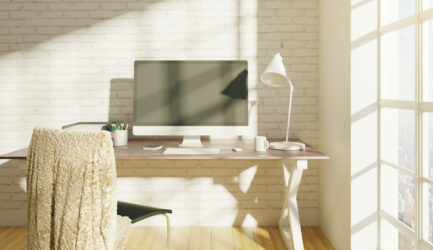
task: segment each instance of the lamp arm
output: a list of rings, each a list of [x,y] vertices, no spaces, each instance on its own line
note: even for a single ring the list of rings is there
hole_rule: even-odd
[[[290,96],[288,111],[288,119],[287,123],[286,138],[286,142],[288,142],[289,132],[290,127],[291,113],[292,102],[293,94],[294,87],[293,84],[290,83],[290,88],[289,92],[290,90],[289,98]]]

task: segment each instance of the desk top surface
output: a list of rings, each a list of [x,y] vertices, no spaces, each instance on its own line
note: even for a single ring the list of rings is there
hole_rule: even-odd
[[[129,140],[127,146],[118,147],[114,147],[115,158],[119,160],[124,159],[251,159],[255,160],[262,159],[275,159],[312,160],[329,159],[329,157],[307,144],[306,150],[298,151],[283,151],[268,149],[267,152],[254,152],[254,140],[250,139],[242,140],[224,140],[220,139],[206,140],[201,140],[205,148],[221,148],[220,154],[187,154],[181,155],[167,154],[163,154],[164,148],[177,148],[181,141],[182,140],[173,140],[161,139],[157,140],[153,139],[151,140]],[[27,153],[27,148],[14,151],[6,154],[0,155],[0,159],[26,159]],[[164,146],[163,149],[155,151],[143,151],[143,146],[150,144],[159,144]],[[231,149],[234,147],[238,147],[244,150],[241,152],[235,152]],[[278,140],[269,140],[272,141],[280,141]]]

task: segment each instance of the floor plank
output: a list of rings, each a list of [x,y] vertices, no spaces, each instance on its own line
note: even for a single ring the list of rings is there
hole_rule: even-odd
[[[211,248],[211,227],[193,227],[191,229],[188,246],[188,250],[210,250]]]
[[[150,249],[161,250],[165,249],[166,235],[165,228],[159,227],[135,227],[131,230],[126,247],[126,249]]]
[[[270,229],[269,227],[270,236],[271,234],[271,239],[274,245],[274,248],[279,250],[284,249],[286,249],[285,244],[282,238],[279,230],[278,227],[271,227]]]
[[[188,250],[189,238],[190,238],[191,228],[189,227],[171,227],[170,230],[170,247],[171,249],[182,250]]]
[[[252,229],[254,229],[254,239],[258,246],[258,249],[263,250],[274,250],[278,249],[274,244],[271,236],[271,232],[270,227],[257,227]]]
[[[318,227],[303,227],[301,228],[302,232],[304,245],[305,250],[322,250],[333,249],[332,245],[330,243]]]
[[[280,250],[285,249],[284,243],[277,227],[171,227],[170,249],[175,250],[193,250],[197,249],[204,250],[241,250]],[[166,248],[166,227],[133,227],[129,235],[126,249],[150,249],[161,250]],[[25,227],[0,227],[0,249],[26,249],[27,243],[27,233]],[[302,232],[305,250],[330,250],[334,249],[318,227],[302,227]]]
[[[0,249],[10,249],[25,250],[27,246],[27,232],[25,227],[1,227],[0,236]]]
[[[251,227],[233,227],[232,231],[233,235],[234,247],[235,250],[248,250],[246,249],[253,250],[258,250],[257,244],[256,243],[254,239],[254,236],[253,231]]]
[[[232,228],[230,227],[212,227],[211,244],[211,250],[217,250],[221,249],[234,250],[233,243],[233,239]]]

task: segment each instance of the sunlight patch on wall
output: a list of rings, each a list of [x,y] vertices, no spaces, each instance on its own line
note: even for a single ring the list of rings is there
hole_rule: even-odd
[[[351,249],[376,249],[378,242],[378,229],[377,214],[379,189],[378,184],[378,121],[378,59],[377,0],[352,0],[351,17],[351,128],[351,232]]]
[[[257,98],[255,91],[257,76],[257,1],[223,1],[205,2],[197,0],[189,1],[166,0],[155,2],[125,3],[112,4],[52,3],[48,11],[34,20],[24,20],[20,37],[10,37],[9,52],[0,55],[0,76],[2,93],[9,93],[13,91],[14,95],[5,96],[1,95],[0,102],[4,110],[0,115],[6,126],[14,124],[14,130],[7,136],[1,136],[0,141],[14,141],[15,145],[0,145],[0,148],[23,146],[27,144],[31,129],[37,125],[52,126],[57,127],[79,121],[105,121],[110,119],[110,109],[120,113],[132,107],[132,97],[123,95],[125,91],[118,94],[114,93],[115,101],[110,100],[111,92],[120,90],[121,86],[111,89],[111,80],[116,79],[133,79],[133,60],[157,59],[166,60],[233,60],[240,59],[249,61],[250,101],[254,102]],[[250,104],[250,115],[249,122],[255,132],[257,120],[256,110]],[[63,17],[54,18],[55,14],[66,12]],[[3,115],[9,108],[8,119],[3,119]],[[133,86],[126,83],[125,88]]]
[[[239,174],[239,186],[240,190],[244,193],[247,193],[251,185],[257,171],[258,166],[253,166],[243,171]]]

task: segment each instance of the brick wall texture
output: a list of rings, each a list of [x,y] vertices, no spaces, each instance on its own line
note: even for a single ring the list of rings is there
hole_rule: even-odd
[[[133,70],[134,60],[154,59],[193,60],[243,59],[249,61],[249,123],[253,133],[274,138],[285,137],[289,91],[265,86],[259,82],[259,75],[275,53],[280,52],[290,77],[295,86],[290,136],[301,138],[313,145],[318,145],[318,0],[163,0],[159,1],[107,0],[0,0],[0,154],[27,146],[34,126],[58,127],[79,121],[132,120]],[[145,203],[156,206],[168,206],[179,211],[174,219],[174,225],[231,225],[276,224],[283,199],[282,174],[279,161],[216,161],[119,161],[119,199]],[[25,161],[0,161],[0,225],[22,225],[26,224]],[[308,225],[318,225],[318,162],[310,162],[308,170],[304,173],[298,198],[302,223]]]

